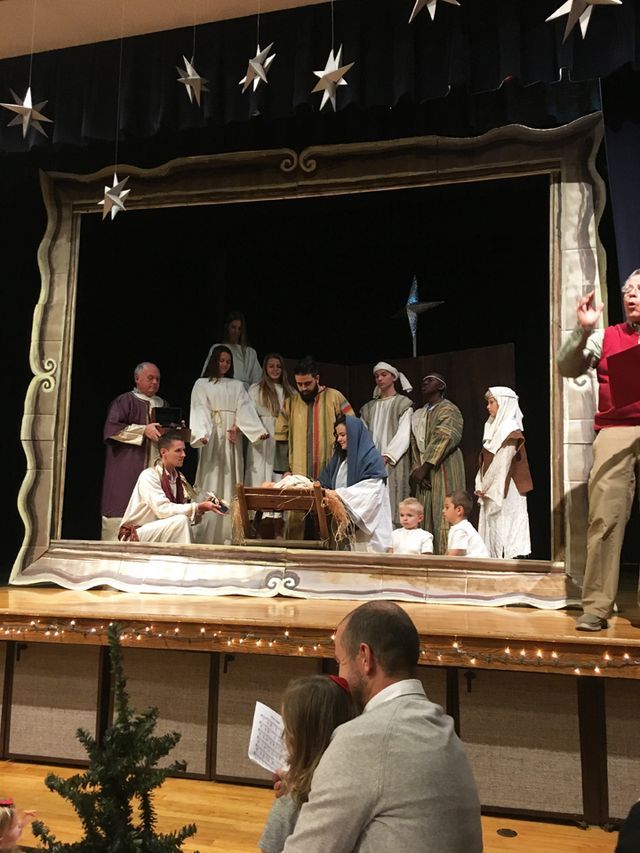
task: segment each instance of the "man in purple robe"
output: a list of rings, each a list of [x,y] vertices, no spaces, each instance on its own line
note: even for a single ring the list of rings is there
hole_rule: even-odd
[[[157,395],[160,383],[160,371],[156,365],[148,362],[142,362],[135,367],[134,376],[135,387],[130,391],[120,395],[110,404],[104,428],[104,439],[106,447],[105,470],[101,504],[103,540],[116,540],[122,518],[140,473],[153,462],[157,452],[157,442],[161,434],[158,423],[151,422],[151,409],[167,405],[165,401]]]

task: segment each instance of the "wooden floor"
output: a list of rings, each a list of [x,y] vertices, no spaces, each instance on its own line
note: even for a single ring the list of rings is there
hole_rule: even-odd
[[[271,792],[264,789],[198,781],[169,779],[157,794],[156,803],[159,815],[159,831],[170,831],[192,821],[198,826],[198,834],[185,845],[185,851],[247,853],[257,851],[257,843],[272,800]],[[608,833],[598,828],[581,829],[577,827],[501,818],[483,817],[485,853],[592,853],[614,853],[617,833]],[[79,839],[79,823],[74,812],[67,802],[47,790],[42,781],[49,771],[65,777],[75,772],[67,769],[0,761],[0,795],[13,797],[20,808],[33,808],[53,833],[64,843]],[[22,841],[26,848],[36,843],[29,830],[25,830]],[[498,834],[499,829],[515,830],[517,837],[504,837]]]

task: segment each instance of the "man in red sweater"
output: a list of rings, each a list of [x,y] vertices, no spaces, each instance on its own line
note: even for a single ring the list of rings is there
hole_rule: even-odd
[[[640,344],[640,268],[629,276],[622,289],[626,321],[603,329],[595,329],[603,309],[603,304],[596,305],[593,291],[580,299],[577,309],[578,326],[561,349],[557,359],[560,372],[565,377],[578,377],[590,367],[595,367],[599,385],[599,401],[595,421],[596,438],[593,446],[594,458],[589,480],[589,513],[587,537],[587,555],[582,595],[583,614],[576,623],[577,630],[598,631],[607,627],[607,619],[612,615],[618,584],[621,552],[626,524],[630,515],[635,493],[636,471],[640,463],[640,401],[617,409],[613,402],[609,381],[608,357]]]

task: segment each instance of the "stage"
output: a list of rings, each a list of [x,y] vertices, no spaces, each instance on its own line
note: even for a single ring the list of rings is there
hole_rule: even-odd
[[[175,755],[188,761],[189,773],[194,779],[268,784],[268,775],[247,760],[247,745],[255,701],[259,700],[277,709],[287,682],[303,675],[335,671],[333,635],[341,619],[359,604],[353,600],[317,600],[275,595],[269,597],[125,593],[108,589],[76,590],[48,587],[10,587],[0,588],[0,675],[3,685],[0,724],[0,759],[79,765],[86,758],[74,734],[80,725],[100,737],[111,720],[110,681],[106,644],[109,624],[118,622],[128,686],[135,708],[158,706],[162,730],[178,730],[183,736]],[[401,602],[417,626],[420,637],[420,676],[428,695],[453,717],[474,768],[484,808],[501,814],[560,818],[603,826],[626,815],[640,788],[640,743],[636,723],[640,669],[640,614],[629,594],[607,630],[593,634],[575,632],[575,614],[520,606],[499,607]]]
[[[243,653],[333,659],[333,633],[340,620],[357,605],[357,601],[291,599],[287,597],[253,597],[124,593],[108,590],[74,591],[57,588],[25,588],[5,587],[0,589],[0,639],[54,644],[105,645],[109,622],[118,621],[123,628],[123,644],[156,649]],[[612,618],[609,629],[594,634],[575,631],[575,615],[567,612],[551,612],[525,607],[477,607],[409,602],[402,604],[416,624],[421,640],[421,664],[446,667],[472,666],[476,668],[569,674],[595,675],[640,679],[640,616],[630,597],[623,615]]]

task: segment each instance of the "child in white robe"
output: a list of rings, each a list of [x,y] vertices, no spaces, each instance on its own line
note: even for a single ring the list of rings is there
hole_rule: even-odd
[[[480,457],[480,464],[475,483],[475,491],[480,506],[479,531],[488,548],[492,557],[509,559],[519,556],[528,556],[531,552],[530,532],[526,494],[533,488],[527,460],[523,430],[523,418],[516,393],[508,387],[496,386],[489,388],[485,395],[489,417],[484,428],[483,445]]]
[[[264,359],[261,380],[250,387],[248,394],[269,436],[265,441],[248,447],[245,475],[245,483],[250,486],[261,486],[266,482],[278,482],[282,477],[282,473],[288,469],[288,458],[283,459],[283,465],[278,465],[276,460],[275,423],[282,409],[285,400],[293,395],[293,390],[288,380],[283,357],[276,353],[269,353]]]
[[[285,399],[291,397],[293,390],[288,380],[283,357],[277,353],[269,353],[264,357],[261,380],[250,387],[248,394],[269,436],[265,441],[248,445],[245,472],[245,483],[250,486],[259,487],[266,483],[279,482],[288,467],[288,449],[274,440],[276,419],[282,410]],[[283,530],[283,520],[282,513],[264,512],[261,517],[272,519],[274,538],[282,538]]]
[[[490,554],[480,535],[467,519],[473,505],[471,497],[465,491],[457,490],[445,496],[445,503],[443,511],[444,518],[449,524],[447,556],[463,556],[479,558],[488,558]]]
[[[394,554],[416,555],[433,553],[433,535],[421,527],[424,516],[424,510],[422,505],[416,498],[408,498],[399,502],[398,513],[401,527],[393,530],[392,539],[392,550]]]
[[[364,404],[360,412],[360,417],[372,436],[374,444],[381,454],[387,470],[387,484],[392,511],[394,527],[401,525],[397,510],[399,502],[410,496],[409,476],[410,472],[410,455],[409,451],[411,434],[412,400],[406,395],[413,389],[405,375],[388,362],[378,362],[373,369],[376,386],[373,393],[373,399]]]

